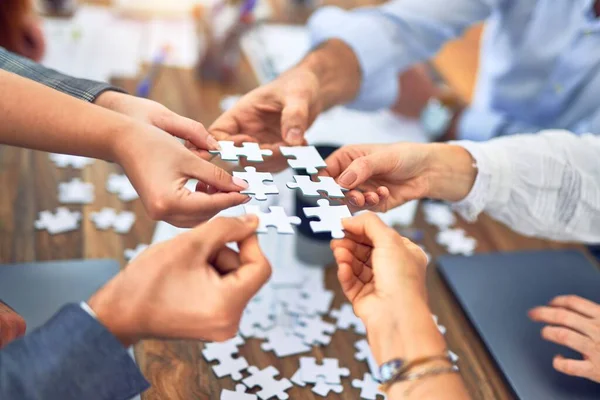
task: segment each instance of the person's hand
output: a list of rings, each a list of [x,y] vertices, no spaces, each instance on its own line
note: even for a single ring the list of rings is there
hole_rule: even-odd
[[[163,105],[154,101],[129,95],[114,91],[106,91],[96,98],[94,103],[100,106],[130,117],[142,122],[156,127],[178,138],[185,140],[189,149],[195,152],[200,156],[207,159],[212,157],[205,150],[218,150],[219,148],[217,141],[213,136],[209,134],[202,124],[192,119],[181,116],[170,110]]]
[[[357,59],[350,47],[338,40],[331,40],[309,54],[299,65],[284,73],[273,81],[246,94],[230,109],[223,114],[210,126],[209,131],[219,140],[231,140],[238,144],[245,141],[258,142],[264,147],[274,151],[274,155],[265,162],[260,164],[261,169],[276,170],[285,168],[285,159],[280,155],[279,146],[295,146],[307,144],[304,137],[307,130],[321,112],[335,105],[350,101],[356,94],[360,85],[361,74]]]
[[[130,128],[116,136],[114,153],[115,161],[122,166],[138,193],[150,217],[156,220],[163,220],[181,227],[192,227],[211,218],[224,209],[238,205],[251,200],[248,196],[238,193],[247,187],[246,181],[230,176],[226,171],[195,155],[187,149],[177,140],[157,128],[144,123],[133,121]],[[194,192],[188,190],[185,186],[189,179],[195,179],[199,181]]]
[[[553,361],[553,366],[556,370],[565,374],[585,378],[600,383],[600,305],[575,295],[559,296],[555,298],[546,306],[542,306],[532,309],[529,313],[530,318],[535,321],[547,324],[540,333],[544,339],[572,349],[582,354],[583,359],[579,360],[566,358],[560,355],[556,356]]]
[[[12,341],[24,335],[26,330],[26,324],[23,318],[12,309],[0,300],[0,349]]]
[[[373,213],[368,213],[342,221],[346,234],[344,239],[332,241],[331,245],[338,267],[338,278],[344,293],[353,306],[355,313],[366,325],[368,337],[375,357],[381,364],[395,357],[406,358],[441,353],[445,346],[428,309],[425,277],[427,257],[421,248],[400,235]]]
[[[169,241],[151,247],[129,264],[126,269],[90,298],[88,303],[103,324],[127,347],[144,338],[193,339],[198,340],[221,341],[231,338],[236,334],[242,313],[247,303],[269,279],[271,271],[270,265],[260,249],[255,232],[259,221],[255,216],[249,215],[238,218],[217,218]],[[229,242],[238,242],[239,254],[225,246]]]
[[[391,145],[356,145],[342,147],[326,159],[327,168],[321,171],[320,175],[331,176],[343,187],[350,190],[346,195],[346,200],[352,209],[369,209],[375,211],[386,211],[411,200],[427,197],[450,201],[460,200],[468,194],[476,178],[476,170],[472,167],[473,161],[469,153],[461,147],[439,144],[398,143]]]
[[[43,58],[46,48],[46,44],[43,32],[41,27],[42,23],[41,19],[32,13],[29,12],[24,14],[20,22],[16,24],[18,30],[12,37],[12,41],[7,44],[7,49],[30,59],[36,62],[40,62]]]

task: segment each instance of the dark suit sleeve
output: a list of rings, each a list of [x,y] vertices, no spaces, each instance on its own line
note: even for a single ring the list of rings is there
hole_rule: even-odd
[[[71,77],[45,67],[30,60],[10,52],[0,46],[0,69],[7,71],[32,80],[67,94],[85,101],[92,102],[102,93],[106,91],[112,91],[125,92],[121,89],[113,86],[107,83],[93,81]]]
[[[39,400],[127,400],[147,389],[149,385],[122,344],[101,324],[92,317],[78,305],[72,304],[64,307],[43,326],[22,338],[11,343],[0,351],[0,399]]]

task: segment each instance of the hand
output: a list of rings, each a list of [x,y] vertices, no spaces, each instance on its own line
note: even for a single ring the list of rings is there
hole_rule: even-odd
[[[21,22],[17,24],[18,30],[14,36],[12,36],[13,40],[7,44],[7,49],[30,59],[36,62],[40,62],[45,54],[46,46],[44,35],[41,26],[41,21],[37,16],[29,12],[23,15]]]
[[[245,216],[238,218],[217,218],[169,241],[151,247],[134,260],[128,267],[92,297],[88,303],[103,324],[127,347],[144,338],[183,339],[222,341],[233,337],[237,332],[240,319],[247,303],[269,279],[271,271],[270,265],[260,249],[255,232],[259,222],[255,216]],[[238,242],[239,254],[225,246],[229,242]]]
[[[0,349],[12,341],[24,335],[26,330],[26,324],[23,318],[0,300]]]
[[[194,120],[180,116],[161,104],[150,100],[137,97],[114,91],[106,91],[99,96],[95,101],[97,105],[128,116],[142,122],[156,127],[174,136],[184,140],[190,145],[186,146],[203,158],[207,159],[213,157],[204,150],[218,150],[219,146],[216,139],[208,133],[202,124]]]
[[[251,200],[248,196],[240,194],[239,191],[247,187],[246,182],[230,175],[222,169],[196,156],[175,139],[155,127],[133,121],[133,127],[125,132],[120,132],[114,150],[116,161],[120,164],[138,192],[150,217],[156,220],[165,220],[170,223],[182,227],[192,227],[211,218],[224,209],[238,205]],[[189,179],[199,179],[195,192],[190,191],[184,186]]]
[[[535,321],[547,324],[541,331],[542,337],[547,340],[570,348],[582,354],[583,360],[568,359],[558,354],[553,361],[553,366],[556,370],[565,374],[585,378],[600,383],[600,305],[577,296],[558,296],[551,301],[548,306],[542,306],[532,309],[529,313],[530,318]]]
[[[427,197],[450,201],[460,200],[468,194],[475,180],[477,170],[472,167],[473,161],[469,153],[461,147],[441,144],[398,143],[393,145],[365,145],[345,146],[335,152],[326,160],[327,168],[320,172],[320,175],[331,176],[344,188],[351,189],[345,196],[352,209],[370,209],[374,211],[386,211],[411,200]]]
[[[445,345],[428,310],[425,277],[427,258],[424,252],[417,246],[386,225],[374,214],[369,213],[343,220],[343,225],[347,235],[344,239],[332,241],[331,246],[338,265],[338,276],[343,292],[352,304],[356,314],[365,324],[368,336],[375,358],[381,363],[397,357],[406,358],[440,353],[444,351]]]

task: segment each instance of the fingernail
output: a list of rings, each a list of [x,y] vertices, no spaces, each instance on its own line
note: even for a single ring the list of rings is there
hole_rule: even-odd
[[[350,197],[349,201],[351,205],[355,206],[359,206],[358,205],[356,198],[352,197]]]
[[[245,204],[251,201],[251,197],[248,196],[242,203],[243,204]]]
[[[210,135],[207,138],[207,144],[210,150],[221,150],[221,146],[220,145],[214,136]]]
[[[238,177],[235,177],[235,175],[232,179],[233,183],[237,186],[243,189],[247,189],[249,187],[248,183],[244,180]]]
[[[243,222],[245,223],[249,223],[254,222],[257,217],[253,214],[247,214],[239,217],[237,218],[239,219]]]
[[[293,128],[288,131],[287,136],[287,141],[293,143],[299,142],[301,141],[303,136],[303,132],[299,129],[297,128]]]
[[[346,171],[340,176],[339,181],[339,182],[342,186],[347,188],[355,182],[357,178],[357,174],[353,171]]]

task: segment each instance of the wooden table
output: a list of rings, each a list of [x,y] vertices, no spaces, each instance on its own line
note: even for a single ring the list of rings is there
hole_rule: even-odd
[[[150,243],[155,224],[147,217],[139,200],[125,205],[103,189],[109,173],[119,171],[120,167],[100,161],[82,171],[62,170],[53,166],[45,153],[0,146],[0,263],[84,258],[115,258],[124,263],[123,253],[126,248],[133,248],[139,243]],[[197,342],[147,340],[136,346],[136,354],[142,371],[152,384],[152,388],[142,396],[144,400],[168,399],[173,400],[218,399],[222,388],[235,388],[231,379],[216,379],[209,365],[201,358],[202,344]],[[461,372],[469,391],[474,399],[510,399],[511,395],[483,345],[434,267],[429,268],[428,284],[432,308],[448,331],[446,336],[450,348],[459,355]],[[239,82],[228,87],[214,83],[197,81],[193,72],[173,69],[164,70],[151,96],[176,112],[198,120],[208,126],[219,114],[219,101],[224,95],[245,92],[256,86],[256,80],[245,62],[240,69]],[[83,216],[82,228],[76,232],[54,236],[34,230],[33,224],[39,211],[57,207],[57,184],[78,175],[96,186],[96,200],[93,205],[69,208],[82,210]],[[551,242],[521,237],[486,217],[482,217],[477,224],[468,225],[461,221],[459,225],[478,241],[478,251],[484,252],[565,247]],[[352,377],[361,377],[368,367],[353,358],[355,341],[359,339],[356,334],[337,330],[329,347],[313,349],[312,355],[316,357],[334,357],[340,359],[341,364],[350,368]],[[138,217],[132,232],[124,236],[109,232],[98,231],[89,220],[90,213],[106,206],[135,211]],[[298,356],[279,359],[261,350],[258,341],[250,339],[241,352],[251,365],[262,367],[273,364],[286,377],[291,377],[298,367]],[[425,231],[424,245],[434,257],[445,252],[435,241],[435,229],[425,224],[420,211],[414,226]],[[335,268],[329,268],[326,275],[327,287],[336,292],[334,306],[338,307],[344,300],[335,277]],[[350,386],[350,379],[344,379],[344,392],[340,395],[332,394],[327,398],[353,400],[358,398],[358,390]],[[308,388],[295,387],[288,392],[291,399],[318,399]],[[119,83],[132,93],[136,82],[128,81]]]

